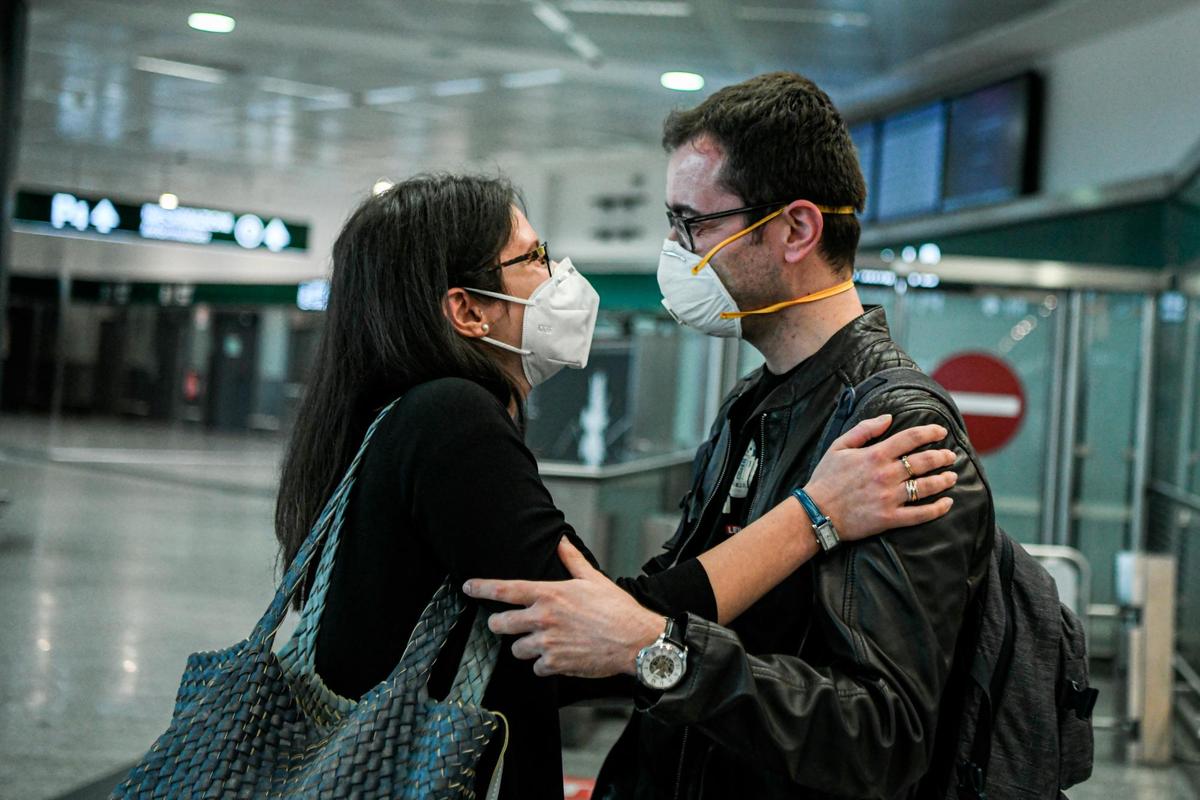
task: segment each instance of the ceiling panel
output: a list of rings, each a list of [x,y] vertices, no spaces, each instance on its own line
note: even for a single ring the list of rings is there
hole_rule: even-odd
[[[227,12],[238,20],[236,31],[223,37],[187,28],[187,15],[200,7],[182,0],[40,0],[32,7],[24,140],[25,148],[87,147],[166,163],[213,160],[267,170],[378,166],[385,173],[390,162],[414,164],[485,160],[504,154],[656,144],[664,113],[698,98],[661,89],[657,76],[670,68],[702,72],[712,88],[770,69],[798,69],[832,90],[859,85],[929,51],[983,32],[1049,5],[1048,0],[827,0],[805,3],[764,0],[690,0],[686,2],[628,2],[617,0],[361,0],[347,4],[320,0],[211,0],[202,10]],[[599,66],[588,63],[539,17],[549,14],[600,52]]]

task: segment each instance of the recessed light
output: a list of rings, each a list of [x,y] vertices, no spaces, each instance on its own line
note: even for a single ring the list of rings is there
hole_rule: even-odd
[[[160,207],[166,210],[173,210],[178,208],[179,204],[179,198],[175,194],[168,192],[160,194],[159,203]]]
[[[231,33],[237,24],[233,18],[222,14],[202,12],[190,14],[187,21],[191,28],[201,31],[215,33]]]
[[[699,74],[688,72],[667,72],[662,74],[660,81],[661,85],[665,88],[677,91],[697,91],[703,88],[705,84],[703,77]]]

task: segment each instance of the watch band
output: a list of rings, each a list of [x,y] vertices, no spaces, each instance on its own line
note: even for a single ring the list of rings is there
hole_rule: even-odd
[[[841,541],[831,520],[826,516],[803,488],[797,488],[792,491],[792,495],[799,501],[811,520],[812,526],[818,542],[824,551],[833,550]]]
[[[666,626],[662,635],[663,640],[675,645],[680,648],[686,648],[684,633],[684,624],[681,624],[677,618],[666,617]]]

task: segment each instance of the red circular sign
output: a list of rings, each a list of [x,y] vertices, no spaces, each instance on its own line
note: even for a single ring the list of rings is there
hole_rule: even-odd
[[[595,780],[590,778],[582,778],[568,775],[564,777],[564,796],[565,800],[589,800],[594,792],[595,786]]]
[[[1017,433],[1025,416],[1026,400],[1020,381],[1010,366],[999,358],[985,353],[961,353],[950,357],[934,370],[932,377],[950,392],[963,416],[971,442],[978,454],[986,454],[1003,448]]]

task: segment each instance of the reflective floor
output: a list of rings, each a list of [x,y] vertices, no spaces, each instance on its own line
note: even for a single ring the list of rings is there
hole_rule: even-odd
[[[189,652],[225,646],[246,636],[269,600],[275,575],[271,495],[279,449],[276,440],[109,423],[71,423],[52,428],[44,420],[0,417],[0,499],[0,579],[0,775],[0,799],[25,800],[61,797],[137,759],[167,724],[183,662]],[[1182,768],[1131,768],[1104,761],[1110,749],[1098,735],[1096,776],[1068,794],[1074,800],[1168,800],[1197,797]],[[619,720],[603,719],[591,724],[589,740],[563,754],[568,773],[592,776],[620,727]],[[74,798],[104,797],[102,785]]]

